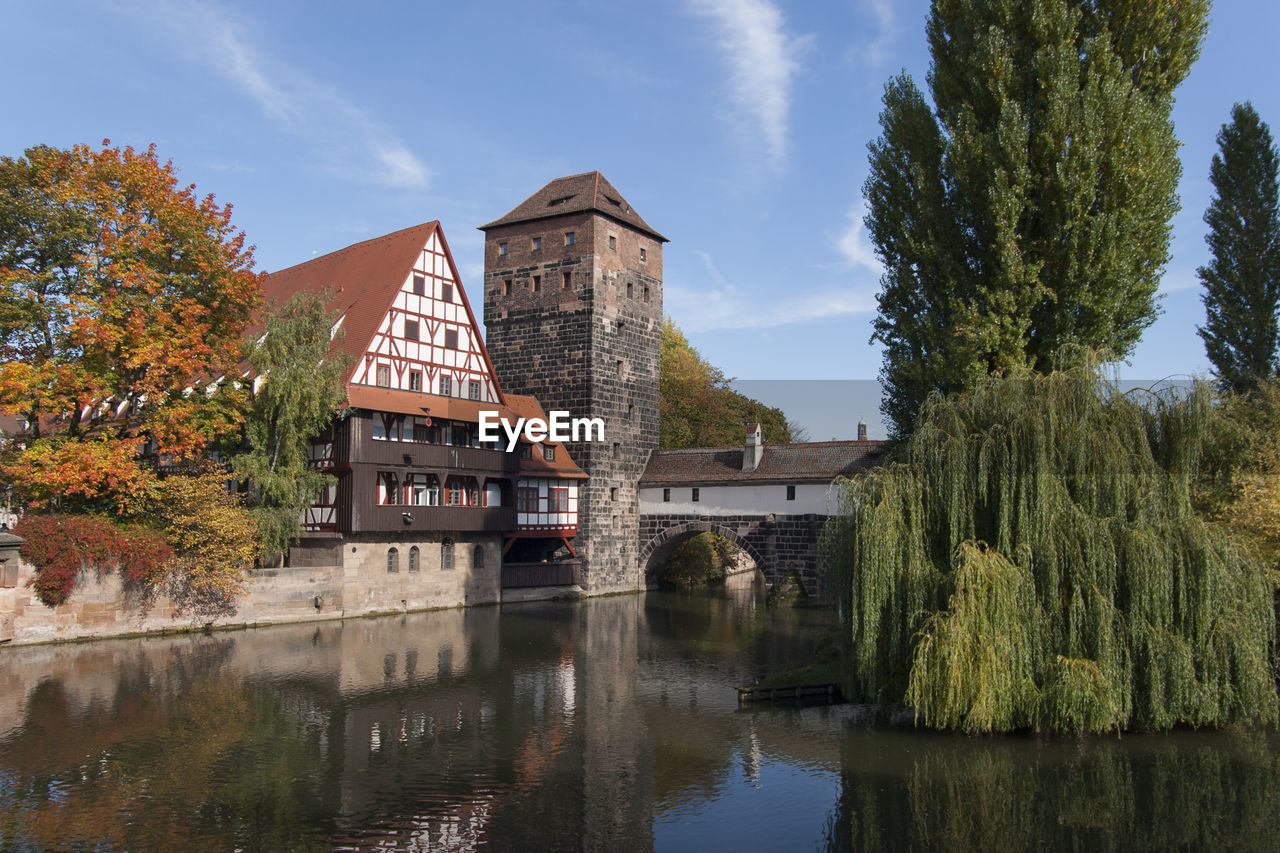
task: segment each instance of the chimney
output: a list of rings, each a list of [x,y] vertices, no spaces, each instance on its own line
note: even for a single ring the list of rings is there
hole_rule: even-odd
[[[756,423],[746,423],[746,439],[744,447],[742,468],[743,472],[756,470],[762,458],[762,435],[760,425]]]
[[[867,441],[867,426],[865,420],[860,420],[857,429],[857,440],[862,441]]]

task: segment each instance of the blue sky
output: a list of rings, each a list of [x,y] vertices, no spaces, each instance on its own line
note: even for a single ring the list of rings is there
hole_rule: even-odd
[[[475,227],[500,216],[554,177],[599,168],[652,226],[671,238],[665,256],[665,308],[705,356],[731,376],[747,379],[871,379],[879,371],[879,352],[868,343],[879,271],[860,227],[861,193],[885,80],[904,67],[923,85],[928,59],[923,33],[928,2],[875,0],[806,3],[777,0],[666,0],[641,4],[546,1],[538,3],[261,2],[249,3],[156,0],[91,2],[6,2],[5,121],[0,124],[0,152],[13,157],[32,144],[156,144],[200,190],[235,204],[235,222],[255,244],[262,269],[279,269],[352,243],[430,219],[440,219],[470,294],[478,293],[483,239]],[[1196,327],[1204,319],[1195,269],[1207,259],[1201,217],[1210,195],[1207,174],[1217,132],[1234,101],[1250,99],[1265,119],[1280,127],[1280,78],[1275,63],[1280,3],[1219,0],[1200,61],[1178,93],[1175,117],[1183,158],[1182,204],[1163,287],[1162,313],[1122,372],[1141,379],[1207,371]]]

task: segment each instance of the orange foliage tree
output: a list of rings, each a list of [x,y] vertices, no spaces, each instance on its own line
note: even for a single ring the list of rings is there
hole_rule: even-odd
[[[88,501],[111,499],[122,486],[116,462],[142,439],[152,439],[156,452],[183,459],[198,455],[210,441],[237,429],[241,404],[230,394],[206,394],[203,387],[232,369],[238,360],[241,339],[260,292],[251,249],[230,223],[231,207],[197,195],[194,185],[180,185],[173,164],[159,160],[153,145],[143,152],[104,143],[100,151],[81,144],[68,150],[34,146],[20,158],[0,158],[0,408],[26,417],[34,433],[25,453],[8,463],[5,473],[20,486],[30,483],[37,502],[47,491],[46,472],[76,469],[76,493]],[[88,453],[71,445],[87,441],[123,442],[120,447]],[[96,458],[105,464],[85,469]],[[125,482],[126,493],[138,484]]]

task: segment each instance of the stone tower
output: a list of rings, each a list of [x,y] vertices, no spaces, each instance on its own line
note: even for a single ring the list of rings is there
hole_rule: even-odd
[[[658,440],[659,343],[662,321],[662,250],[667,239],[650,227],[598,171],[553,180],[506,215],[480,228],[485,234],[484,314],[489,352],[503,390],[535,396],[547,411],[566,410],[573,417],[603,418],[606,440],[568,444],[573,459],[590,475],[579,508],[579,531],[575,546],[584,561],[582,584],[590,594],[639,589],[644,582],[636,551],[639,511],[637,483]]]

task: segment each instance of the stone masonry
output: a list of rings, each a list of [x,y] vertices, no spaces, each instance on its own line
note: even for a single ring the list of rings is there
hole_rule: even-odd
[[[662,250],[665,238],[637,224],[642,222],[598,172],[555,180],[505,217],[485,227],[484,315],[489,353],[503,390],[536,397],[547,411],[564,410],[572,417],[603,418],[606,440],[566,444],[568,451],[590,477],[580,493],[578,535],[574,545],[583,560],[582,585],[589,595],[640,589],[645,585],[635,544],[639,520],[638,481],[658,440],[658,394],[659,342],[662,320]]]
[[[770,589],[794,571],[809,598],[820,600],[826,595],[824,580],[820,567],[820,535],[827,516],[818,514],[783,515],[700,516],[681,514],[645,514],[640,516],[639,545],[641,566],[646,576],[654,577],[676,546],[698,533],[713,532],[729,540],[748,554],[763,572]]]

